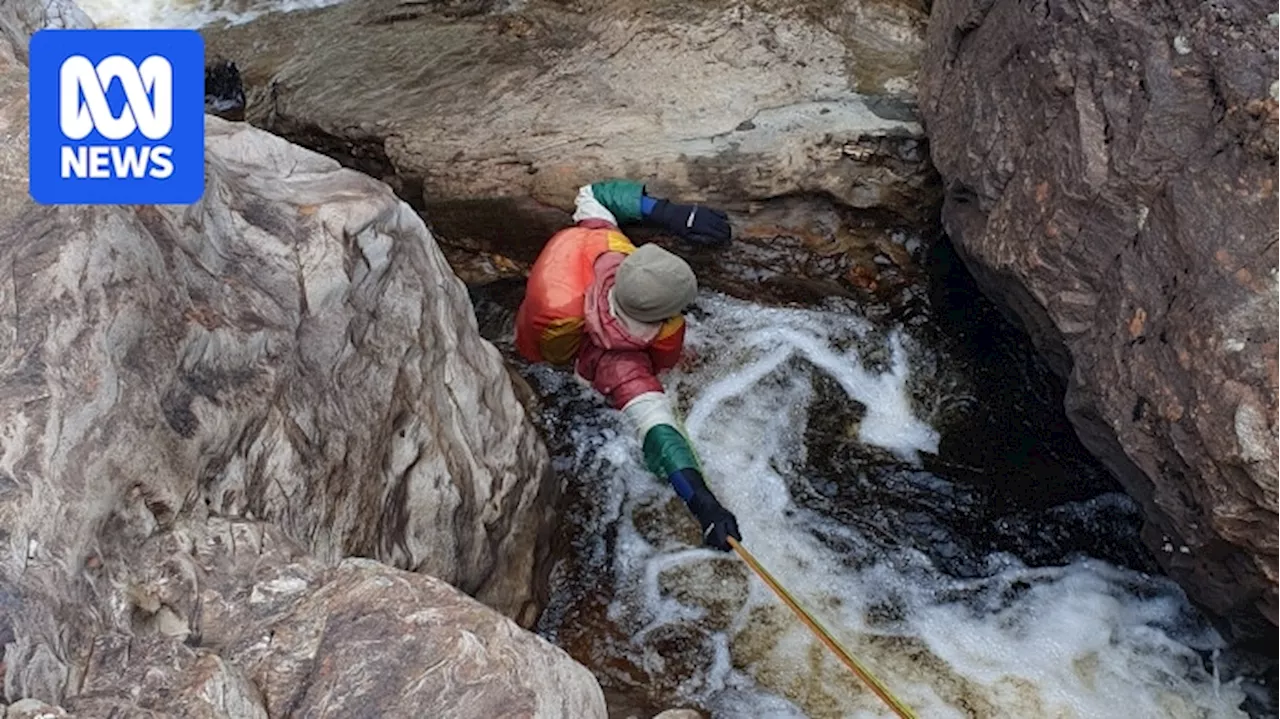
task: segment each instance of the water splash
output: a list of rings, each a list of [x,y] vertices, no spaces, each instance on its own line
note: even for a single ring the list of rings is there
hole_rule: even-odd
[[[664,380],[682,406],[711,486],[738,518],[746,546],[922,717],[1242,717],[1243,693],[1236,682],[1218,683],[1203,657],[1223,643],[1198,617],[1174,583],[1085,557],[1063,566],[1031,567],[1004,553],[986,556],[979,577],[950,577],[925,554],[794,500],[792,488],[809,480],[847,483],[850,477],[807,478],[806,428],[820,387],[838,387],[852,411],[842,421],[847,438],[883,452],[905,477],[946,497],[950,481],[918,470],[920,457],[937,451],[939,434],[920,418],[920,407],[938,403],[919,394],[941,384],[912,374],[938,362],[900,330],[883,332],[847,313],[765,308],[705,293],[690,321],[688,339],[693,361]],[[581,478],[591,506],[578,529],[589,537],[584,571],[565,581],[590,582],[593,573],[607,574],[607,606],[590,654],[574,653],[613,683],[633,681],[670,703],[698,703],[718,717],[876,717],[890,714],[738,561],[697,546],[697,529],[670,489],[643,470],[640,448],[620,419],[587,391],[550,370],[534,367],[531,374],[551,403],[552,420],[572,429],[561,467]],[[563,592],[542,627],[552,638],[577,631]],[[875,512],[876,498],[868,496],[865,507],[846,510]],[[1089,512],[1084,502],[1069,511]]]

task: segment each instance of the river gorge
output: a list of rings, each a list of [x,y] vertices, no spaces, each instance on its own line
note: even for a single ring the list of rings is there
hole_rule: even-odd
[[[75,540],[22,543],[0,587],[0,606],[23,606],[63,581],[84,606],[12,615],[4,697],[67,704],[75,717],[141,705],[157,715],[650,717],[673,708],[718,718],[891,716],[737,559],[699,546],[697,525],[666,484],[650,476],[624,420],[566,372],[521,361],[512,346],[513,315],[539,244],[567,222],[573,189],[603,176],[633,176],[670,195],[728,209],[738,240],[729,249],[696,249],[640,229],[690,260],[702,288],[688,315],[687,357],[664,377],[706,470],[709,484],[737,516],[746,546],[922,717],[1275,717],[1275,188],[1256,174],[1255,154],[1275,165],[1275,88],[1260,107],[1224,99],[1247,156],[1232,195],[1245,207],[1205,264],[1243,295],[1229,295],[1182,272],[1185,291],[1225,317],[1222,338],[1178,320],[1181,305],[1148,289],[1139,263],[1180,212],[1166,195],[1144,197],[1130,237],[1094,248],[1129,197],[1114,178],[1169,136],[1125,136],[1122,101],[1058,77],[1025,76],[1058,88],[1080,114],[1069,136],[1086,147],[1062,166],[999,103],[1007,81],[1042,108],[1027,111],[1047,138],[1058,132],[1057,97],[1026,79],[994,80],[986,100],[945,81],[995,67],[965,65],[966,36],[987,24],[1013,34],[1017,2],[633,3],[85,0],[76,4],[100,27],[199,27],[212,61],[235,63],[246,94],[241,120],[209,125],[215,158],[206,207],[40,216],[0,204],[36,249],[12,249],[13,265],[33,268],[50,326],[85,328],[40,334],[44,355],[77,358],[68,390],[12,359],[14,411],[4,477],[55,477],[23,495],[56,508],[57,477],[94,442],[138,445],[85,471],[74,510],[58,509],[86,527]],[[77,646],[109,657],[100,626],[198,649],[224,679],[219,711],[192,713],[198,691],[171,701],[103,698],[149,687],[144,674],[77,659]],[[1161,159],[1179,198],[1214,210],[1213,161],[1184,181]],[[495,658],[434,676],[422,656],[470,657],[472,621]],[[1199,381],[1168,369],[1225,376],[1232,416],[1217,414]],[[66,429],[37,434],[33,396],[65,403]],[[1144,84],[1200,77],[1151,60]],[[503,677],[476,697],[460,688],[471,670]],[[1229,360],[1185,357],[1240,336]],[[354,681],[353,705],[314,687]],[[1090,3],[1043,3],[1053,23]],[[1178,422],[1197,405],[1204,448]],[[976,123],[972,138],[954,139],[961,105]],[[145,469],[182,478],[149,483],[124,479]],[[100,427],[131,401],[117,437]],[[72,626],[41,655],[40,632]],[[1239,14],[1266,26],[1267,14],[1238,2]],[[1032,67],[1034,43],[1008,54]],[[286,636],[278,657],[259,636]],[[67,448],[35,460],[39,441]],[[1081,200],[1071,172],[1096,192]]]

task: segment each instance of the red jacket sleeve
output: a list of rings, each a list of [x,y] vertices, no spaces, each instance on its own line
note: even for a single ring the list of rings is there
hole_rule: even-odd
[[[579,375],[590,382],[594,389],[606,397],[615,409],[621,409],[635,397],[647,392],[663,392],[663,387],[657,378],[652,357],[647,350],[603,350],[590,341],[584,341],[577,357],[576,370]]]

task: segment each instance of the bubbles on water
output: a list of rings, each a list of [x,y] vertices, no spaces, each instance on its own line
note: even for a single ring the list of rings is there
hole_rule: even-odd
[[[1234,683],[1216,684],[1202,656],[1222,644],[1171,582],[1086,558],[1060,566],[1030,567],[1009,554],[991,553],[965,576],[947,575],[927,554],[876,528],[877,488],[844,475],[804,477],[816,448],[807,440],[812,407],[846,406],[847,414],[821,416],[825,429],[884,457],[881,475],[863,471],[860,481],[891,474],[924,515],[954,512],[967,495],[947,480],[919,468],[939,448],[939,433],[919,416],[931,377],[913,376],[927,350],[899,331],[884,332],[848,313],[765,308],[705,293],[689,320],[689,361],[663,380],[683,411],[710,486],[738,518],[746,547],[855,654],[923,717],[1241,717],[1242,690]],[[878,717],[891,715],[736,559],[698,546],[697,526],[667,485],[644,470],[638,442],[616,413],[558,371],[538,367],[531,371],[560,426],[571,427],[564,468],[590,497],[575,524],[592,537],[578,579],[608,575],[599,643],[574,655],[594,666],[605,684],[635,682],[663,703],[696,703],[719,717]],[[792,489],[803,486],[818,494],[850,496],[839,517],[819,504],[797,504]],[[1068,517],[1115,509],[1116,498],[1061,509]],[[544,627],[553,636],[575,618],[553,603]],[[627,673],[598,667],[629,666]]]

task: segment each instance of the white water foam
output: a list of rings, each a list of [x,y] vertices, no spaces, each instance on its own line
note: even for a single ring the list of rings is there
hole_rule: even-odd
[[[85,11],[98,27],[124,29],[174,28],[179,29],[195,28],[221,21],[236,24],[247,22],[265,13],[277,11],[284,12],[317,8],[337,4],[345,0],[77,0],[77,4]]]
[[[787,488],[805,460],[804,434],[815,372],[827,374],[867,412],[849,434],[911,463],[938,448],[938,434],[914,412],[907,390],[915,347],[900,334],[876,335],[867,323],[843,313],[765,308],[706,293],[698,301],[706,316],[690,319],[689,348],[696,357],[689,369],[672,372],[665,383],[685,408],[686,421],[713,489],[738,518],[745,544],[759,560],[922,717],[1240,717],[1244,694],[1236,683],[1218,684],[1197,653],[1222,645],[1216,634],[1196,623],[1183,594],[1173,583],[1088,559],[1062,567],[1028,568],[1009,556],[989,556],[990,576],[962,581],[940,573],[923,554],[904,548],[885,549],[856,530],[794,504]],[[731,596],[740,563],[682,541],[683,507],[670,501],[671,489],[645,472],[638,443],[614,412],[591,410],[576,420],[577,473],[591,476],[605,505],[597,525],[617,523],[612,562],[616,592],[608,617],[632,637],[633,659],[656,671],[679,671],[645,642],[659,629],[706,623],[717,600],[735,607],[728,625],[712,630],[698,666],[678,684],[680,693],[723,717],[892,717],[755,577],[745,600]],[[709,562],[720,581],[695,582],[679,597],[664,588],[664,579]],[[554,401],[590,402],[590,392],[566,381]],[[661,507],[659,527],[638,518]]]

